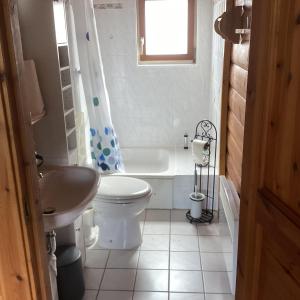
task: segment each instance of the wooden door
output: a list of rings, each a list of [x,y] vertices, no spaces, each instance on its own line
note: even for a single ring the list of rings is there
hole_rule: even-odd
[[[51,299],[49,279],[46,255],[46,250],[37,184],[37,173],[34,155],[34,146],[29,112],[24,105],[23,86],[26,81],[23,77],[23,59],[20,35],[18,23],[17,6],[15,0],[0,0],[0,7],[0,234],[1,238],[0,247],[0,300],[25,300],[29,299],[44,300]]]
[[[248,299],[271,300],[300,300],[300,117],[300,0],[253,0],[252,15],[252,32],[250,50],[245,129],[245,135],[241,194],[237,289],[236,299],[244,300]]]
[[[221,135],[220,166],[221,168],[220,173],[232,181],[239,195],[240,194],[241,188],[243,147],[244,141],[244,131],[245,119],[247,84],[248,75],[249,49],[250,41],[245,41],[240,44],[233,44],[227,40],[225,46],[223,78],[222,100],[221,123]],[[238,0],[227,0],[226,10],[230,11],[233,5],[245,5],[250,12],[253,0],[242,1]]]

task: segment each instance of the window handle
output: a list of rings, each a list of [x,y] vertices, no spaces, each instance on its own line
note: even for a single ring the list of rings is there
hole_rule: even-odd
[[[144,53],[145,38],[144,37],[140,37],[140,53],[143,54],[144,54]]]

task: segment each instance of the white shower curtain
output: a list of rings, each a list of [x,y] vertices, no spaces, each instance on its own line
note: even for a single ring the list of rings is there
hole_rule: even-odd
[[[115,172],[123,169],[119,145],[113,126],[111,118],[109,99],[106,87],[102,61],[96,26],[93,4],[93,0],[71,0],[66,2],[66,12],[68,27],[68,37],[70,48],[70,54],[71,64],[74,70],[74,78],[76,104],[79,138],[81,144],[79,156],[83,152],[82,148],[86,148],[92,161],[94,167],[101,172]],[[89,134],[89,145],[85,140]]]

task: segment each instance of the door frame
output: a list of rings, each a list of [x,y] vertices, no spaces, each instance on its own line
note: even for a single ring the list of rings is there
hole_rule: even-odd
[[[47,300],[51,299],[51,292],[47,261],[46,245],[39,197],[38,176],[34,153],[34,142],[29,111],[24,104],[24,85],[26,80],[23,76],[23,56],[17,6],[17,0],[2,0],[0,4],[0,94],[1,101],[0,106],[0,134],[1,142],[0,159],[1,163],[0,174],[0,235],[2,236],[0,256],[0,299],[28,299]]]

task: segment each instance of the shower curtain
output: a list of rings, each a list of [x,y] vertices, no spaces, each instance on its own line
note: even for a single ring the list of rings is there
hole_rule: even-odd
[[[111,117],[108,93],[106,87],[101,55],[92,0],[71,0],[66,2],[66,17],[68,25],[68,38],[70,49],[70,54],[71,64],[74,70],[73,75],[75,90],[75,98],[77,114],[80,149],[85,146],[90,157],[87,161],[92,161],[93,166],[101,172],[108,173],[122,171],[123,167],[118,139],[114,130]],[[84,142],[87,135],[90,135],[89,143]]]

